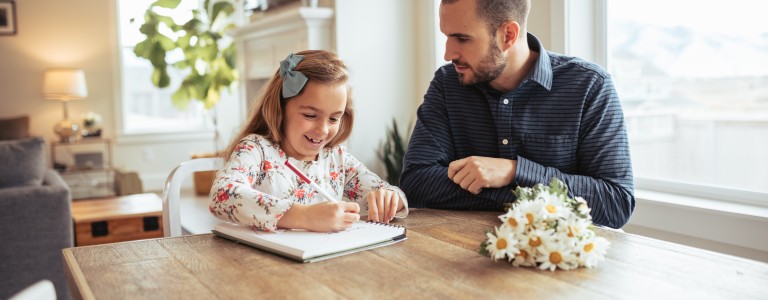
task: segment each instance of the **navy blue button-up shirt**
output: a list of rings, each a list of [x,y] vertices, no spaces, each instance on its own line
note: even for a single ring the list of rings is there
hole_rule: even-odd
[[[598,66],[584,60],[545,51],[536,37],[528,33],[529,48],[540,54],[530,74],[514,90],[502,92],[494,90],[487,84],[465,86],[459,83],[458,75],[453,65],[445,65],[437,70],[418,112],[418,119],[404,161],[401,187],[407,196],[411,207],[423,207],[455,209],[500,210],[504,204],[516,200],[512,192],[517,186],[529,187],[539,183],[547,184],[553,176],[568,184],[571,195],[584,197],[590,206],[594,223],[619,228],[627,222],[634,208],[633,181],[629,149],[623,115],[619,100],[609,74]],[[496,157],[517,160],[517,169],[512,184],[501,188],[485,189],[477,195],[469,193],[450,180],[447,169],[449,162],[470,156]]]

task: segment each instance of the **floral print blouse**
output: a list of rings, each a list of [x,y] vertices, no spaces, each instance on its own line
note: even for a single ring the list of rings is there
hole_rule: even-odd
[[[280,147],[259,135],[252,134],[242,138],[223,168],[217,172],[210,195],[211,200],[209,208],[212,214],[221,219],[265,231],[276,231],[278,221],[294,203],[313,204],[325,201],[320,194],[303,181],[284,164],[286,157],[313,181],[338,199],[357,202],[361,207],[360,215],[368,215],[367,193],[381,188],[396,191],[404,201],[405,208],[396,214],[396,218],[405,218],[409,212],[405,195],[398,187],[390,185],[368,169],[340,145],[322,150],[315,161],[301,161],[287,156]]]

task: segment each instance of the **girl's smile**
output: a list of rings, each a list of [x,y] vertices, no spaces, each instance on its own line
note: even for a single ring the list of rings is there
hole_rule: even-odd
[[[310,80],[306,85],[302,93],[292,98],[288,99],[284,107],[283,132],[284,138],[280,146],[286,154],[293,158],[306,161],[315,160],[317,155],[338,133],[347,100],[347,84],[333,85],[320,84]]]

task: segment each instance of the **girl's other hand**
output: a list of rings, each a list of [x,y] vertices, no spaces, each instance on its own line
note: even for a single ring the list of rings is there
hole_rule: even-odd
[[[368,202],[368,221],[380,222],[388,224],[394,217],[396,213],[404,207],[403,202],[398,193],[390,190],[383,189],[379,189],[368,193],[366,197]]]

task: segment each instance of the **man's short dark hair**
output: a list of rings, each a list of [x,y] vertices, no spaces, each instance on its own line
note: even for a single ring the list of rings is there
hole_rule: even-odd
[[[497,29],[504,23],[511,20],[519,23],[523,32],[527,31],[527,19],[531,5],[530,0],[475,0],[477,3],[477,13],[480,18],[486,21],[489,31],[492,36],[495,35]],[[459,0],[442,0],[441,4],[453,4]]]

